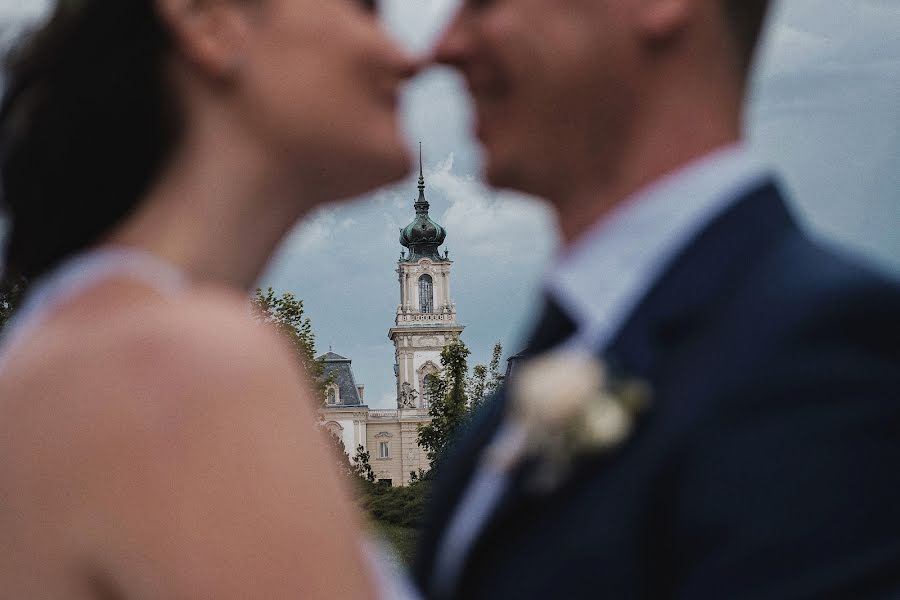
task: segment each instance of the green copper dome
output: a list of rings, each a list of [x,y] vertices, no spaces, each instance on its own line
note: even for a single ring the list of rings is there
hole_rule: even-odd
[[[422,258],[428,258],[434,260],[445,260],[438,251],[439,246],[445,241],[447,231],[428,216],[429,204],[425,198],[424,192],[425,188],[424,178],[421,161],[421,146],[420,148],[420,173],[418,185],[419,196],[414,205],[416,212],[416,218],[400,232],[400,244],[409,249],[409,256],[404,259],[409,262],[415,262]]]

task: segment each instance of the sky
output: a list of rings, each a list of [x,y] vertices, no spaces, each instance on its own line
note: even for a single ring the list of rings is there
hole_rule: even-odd
[[[775,6],[751,88],[746,121],[747,137],[758,153],[774,165],[790,192],[795,211],[813,234],[859,255],[896,277],[900,270],[900,1],[887,0],[783,0]],[[507,356],[519,349],[534,312],[542,275],[551,263],[557,247],[554,216],[542,202],[516,194],[489,190],[481,181],[481,156],[469,132],[471,111],[461,80],[447,69],[434,69],[420,76],[406,91],[402,112],[403,123],[410,146],[423,141],[426,190],[433,218],[447,228],[447,247],[454,262],[451,288],[472,364],[488,362],[494,341],[502,341]],[[366,385],[366,403],[375,408],[395,407],[393,348],[387,337],[400,298],[395,265],[400,253],[398,230],[412,220],[416,183],[413,174],[404,182],[343,205],[325,207],[300,224],[286,240],[259,283],[303,297],[317,335],[318,351],[332,350],[352,359],[357,382]],[[388,30],[408,50],[427,53],[459,0],[382,0],[382,13]],[[14,27],[40,15],[47,0],[0,0],[0,28]]]

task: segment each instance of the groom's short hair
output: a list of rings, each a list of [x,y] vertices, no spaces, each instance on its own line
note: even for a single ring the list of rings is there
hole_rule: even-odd
[[[746,74],[752,64],[755,52],[758,45],[769,5],[769,0],[722,0],[724,4],[725,14],[735,42],[742,68]]]

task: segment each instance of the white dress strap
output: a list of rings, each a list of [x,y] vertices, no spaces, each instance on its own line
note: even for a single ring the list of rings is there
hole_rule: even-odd
[[[17,311],[8,325],[0,349],[0,372],[2,370],[13,350],[39,328],[55,309],[102,281],[118,277],[135,280],[165,295],[172,295],[188,287],[188,277],[173,265],[147,251],[126,247],[102,247],[76,256],[66,261],[56,269],[35,282],[27,293],[24,303]]]

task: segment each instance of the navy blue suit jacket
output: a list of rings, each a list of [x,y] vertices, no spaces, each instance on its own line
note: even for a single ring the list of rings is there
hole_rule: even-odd
[[[766,185],[747,195],[716,220],[678,256],[633,313],[605,355],[627,373],[647,380],[654,390],[653,406],[642,418],[633,436],[611,455],[580,459],[571,478],[551,495],[537,496],[514,490],[506,496],[469,555],[455,596],[461,598],[900,598],[900,286],[811,241],[796,227],[775,185]],[[473,473],[478,454],[495,433],[506,403],[502,391],[455,448],[438,475],[414,573],[421,588],[430,595],[436,546]]]

